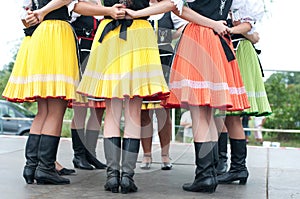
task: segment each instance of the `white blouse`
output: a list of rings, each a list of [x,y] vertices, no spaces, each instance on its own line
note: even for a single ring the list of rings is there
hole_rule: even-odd
[[[185,2],[185,0],[171,0],[171,3],[172,1],[178,10],[180,15],[182,14],[182,10]]]
[[[253,33],[255,30],[255,23],[260,20],[261,20],[264,14],[264,5],[262,0],[233,0],[233,2],[231,8],[232,15],[233,21],[240,21],[241,23],[246,22],[250,23],[252,27],[252,29],[247,33],[249,34]]]
[[[31,0],[23,0],[22,6],[20,10],[20,16],[21,20],[25,19],[27,15],[27,10],[30,10],[32,8],[32,4]]]

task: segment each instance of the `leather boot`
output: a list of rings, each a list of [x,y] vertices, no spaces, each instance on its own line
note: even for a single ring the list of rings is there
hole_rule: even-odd
[[[107,163],[107,178],[106,183],[104,187],[106,191],[110,191],[113,193],[117,193],[119,192],[120,180],[120,166],[121,146],[121,138],[119,137],[114,137],[110,138],[104,138],[104,148],[105,156]]]
[[[218,151],[219,160],[216,167],[217,175],[221,175],[225,173],[226,172],[228,167],[227,160],[228,160],[227,153],[227,147],[228,137],[228,133],[226,133],[222,132],[219,137],[218,143],[218,147],[219,153]]]
[[[106,165],[99,161],[96,157],[96,148],[99,135],[99,131],[93,130],[88,130],[87,128],[86,133],[86,145],[85,145],[87,150],[86,151],[86,158],[89,163],[89,164],[93,165],[96,169],[105,169],[106,167]]]
[[[231,183],[235,181],[239,181],[239,184],[243,184],[242,185],[246,184],[249,174],[246,165],[246,158],[247,154],[246,141],[245,139],[240,140],[232,139],[230,137],[231,153],[231,162],[229,171],[222,175],[218,176],[218,180],[220,184],[227,184]]]
[[[47,135],[41,135],[38,152],[38,155],[39,163],[36,169],[35,174],[35,178],[37,182],[37,184],[53,184],[57,185],[70,184],[70,180],[66,178],[59,176],[55,168],[55,164],[58,147],[60,137],[53,136]]]
[[[26,145],[25,150],[26,164],[25,164],[23,172],[23,176],[27,184],[33,184],[34,182],[34,176],[36,168],[38,165],[38,151],[40,139],[41,135],[33,134],[29,134]]]
[[[121,182],[120,184],[121,188],[121,192],[122,194],[126,194],[130,192],[136,192],[138,189],[134,182],[133,178],[134,174],[134,169],[136,168],[136,164],[138,156],[140,145],[140,139],[124,138],[123,137],[122,156],[122,169]]]
[[[196,192],[207,192],[211,193],[215,192],[216,188],[218,184],[216,176],[216,172],[214,162],[215,164],[214,151],[215,147],[213,146],[217,144],[216,142],[208,142],[200,143],[194,142],[195,152],[195,159],[196,165],[195,178],[193,183],[187,183],[183,185],[183,189],[187,191]]]
[[[93,168],[89,163],[86,158],[86,149],[84,145],[84,129],[71,129],[72,139],[72,145],[74,153],[73,163],[75,168],[77,168],[87,170],[93,170]]]

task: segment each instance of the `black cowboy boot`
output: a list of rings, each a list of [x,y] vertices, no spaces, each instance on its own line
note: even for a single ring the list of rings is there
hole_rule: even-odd
[[[33,184],[34,182],[34,176],[36,168],[38,165],[38,151],[40,139],[41,135],[33,134],[29,134],[26,145],[25,150],[26,164],[25,164],[23,172],[23,176],[27,184]]]
[[[195,179],[193,183],[187,183],[183,185],[183,189],[187,191],[196,192],[207,192],[211,193],[215,192],[215,190],[218,184],[216,176],[215,165],[214,167],[215,162],[214,153],[217,148],[213,146],[217,144],[216,142],[212,142],[198,143],[194,142],[195,149],[196,169],[195,174]]]
[[[93,165],[96,169],[105,169],[106,167],[106,165],[99,161],[96,157],[96,148],[99,135],[99,131],[93,130],[88,130],[87,128],[86,133],[86,145],[85,145],[87,150],[86,151],[86,158],[89,163],[89,164]]]
[[[134,169],[136,168],[136,164],[138,156],[140,144],[140,139],[124,138],[123,137],[122,156],[122,167],[121,184],[120,182],[121,189],[121,193],[126,194],[130,192],[136,192],[138,189],[134,182],[133,178],[134,174]]]
[[[222,133],[220,134],[218,142],[218,146],[219,154],[218,152],[219,160],[216,166],[217,175],[219,175],[224,174],[227,170],[228,166],[227,162],[228,158],[227,155],[227,151],[228,133]]]
[[[58,147],[60,137],[53,136],[47,135],[41,135],[38,152],[38,155],[39,163],[36,169],[35,174],[35,178],[37,182],[37,184],[53,184],[57,185],[70,184],[70,180],[66,178],[59,176],[55,168],[55,164]]]
[[[217,177],[218,180],[220,184],[228,184],[233,182],[234,181],[239,181],[239,184],[246,184],[249,174],[246,165],[246,158],[247,154],[246,141],[245,139],[240,140],[232,139],[230,137],[231,153],[231,162],[229,171],[224,174]]]
[[[106,183],[104,187],[106,191],[110,191],[113,193],[117,193],[119,192],[120,180],[120,166],[121,146],[121,138],[119,137],[114,137],[110,138],[104,138],[104,148],[105,156],[107,163],[107,178]]]
[[[92,170],[94,169],[89,163],[86,158],[86,149],[84,145],[84,129],[71,129],[72,139],[72,145],[74,153],[73,163],[75,168],[83,169],[88,170]]]

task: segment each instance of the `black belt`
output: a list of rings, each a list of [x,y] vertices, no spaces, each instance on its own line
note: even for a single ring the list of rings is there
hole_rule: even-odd
[[[25,37],[26,36],[32,36],[33,33],[38,26],[38,23],[37,25],[31,26],[27,28],[22,29],[24,30]]]
[[[227,39],[230,41],[230,39],[229,35],[224,35],[224,37],[221,36],[222,35],[218,35],[220,39],[221,44],[225,53],[226,57],[228,61],[229,62],[235,59],[235,56],[233,52],[232,51],[232,50],[224,38],[225,37]],[[218,34],[215,31],[213,32],[216,34]]]
[[[106,34],[107,34],[111,31],[115,29],[119,26],[121,26],[119,36],[120,39],[126,40],[127,38],[127,28],[131,26],[133,22],[133,20],[131,19],[119,19],[117,20],[113,20],[107,24],[104,28],[102,33],[98,41],[101,43],[103,40]]]
[[[242,34],[233,34],[232,36],[231,34],[231,39],[236,41],[233,41],[233,45],[236,51],[238,47],[240,41],[244,39],[247,40]],[[264,77],[264,73],[263,69],[259,56],[258,56],[261,52],[261,50],[256,49],[254,45],[252,43],[252,45],[256,52],[258,61],[259,63],[262,76],[263,77]]]

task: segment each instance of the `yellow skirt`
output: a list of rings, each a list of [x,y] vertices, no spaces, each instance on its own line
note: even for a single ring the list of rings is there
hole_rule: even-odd
[[[104,28],[111,20],[109,19],[104,19],[100,24],[94,39],[88,63],[77,91],[85,95],[96,98],[116,98],[123,99],[126,97],[132,98],[136,96],[151,100],[157,100],[166,98],[169,94],[169,90],[163,75],[156,38],[153,29],[148,21],[144,20],[134,20],[131,26],[127,28],[127,40],[119,39],[120,26],[114,30],[109,32],[104,38],[101,44],[98,41]]]
[[[25,98],[25,93],[27,89],[26,87],[28,85],[23,82],[26,78],[27,72],[27,60],[28,48],[30,44],[30,36],[26,36],[22,41],[22,42],[18,51],[16,59],[13,68],[12,72],[5,88],[2,94],[3,97],[10,101],[17,102],[23,102]]]
[[[141,109],[144,110],[152,110],[165,108],[161,105],[161,101],[156,101],[152,102],[146,101],[145,103],[145,100],[142,104],[142,105]]]
[[[79,83],[79,70],[75,36],[70,24],[67,22],[59,20],[46,20],[40,24],[31,37],[30,46],[28,50],[27,71],[26,79],[24,79],[24,83],[27,84],[27,89],[24,93],[24,99],[31,100],[38,98],[58,98],[66,100],[76,100],[76,90]]]

